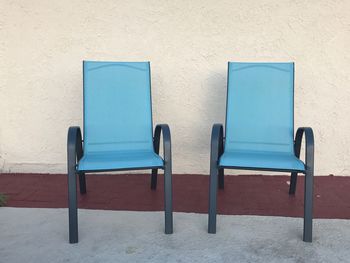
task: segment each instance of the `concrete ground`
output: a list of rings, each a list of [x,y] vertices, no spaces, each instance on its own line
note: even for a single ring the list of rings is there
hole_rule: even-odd
[[[207,214],[174,213],[174,235],[163,235],[164,218],[162,212],[144,212],[89,210],[83,209],[79,210],[79,244],[68,244],[67,209],[63,208],[56,209],[46,208],[12,208],[2,207],[0,211],[0,262],[24,262],[28,263],[51,262],[200,262],[350,262],[350,220],[334,219],[315,219],[314,224],[314,243],[306,243],[302,241],[302,218],[253,216],[222,215],[218,217],[218,223],[217,234],[207,234]]]

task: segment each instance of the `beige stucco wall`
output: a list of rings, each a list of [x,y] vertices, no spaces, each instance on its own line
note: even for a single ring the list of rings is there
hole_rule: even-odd
[[[0,170],[4,172],[64,172],[66,157],[66,135],[68,126],[82,124],[82,60],[151,61],[152,72],[154,123],[168,123],[171,127],[173,147],[173,168],[175,173],[208,173],[210,132],[213,122],[224,122],[227,61],[294,61],[296,65],[295,108],[295,126],[312,126],[315,132],[316,146],[316,174],[322,175],[329,174],[350,175],[350,1],[319,0],[291,1],[278,0],[260,1],[213,0],[169,1],[63,0],[59,1],[39,0],[0,0]]]

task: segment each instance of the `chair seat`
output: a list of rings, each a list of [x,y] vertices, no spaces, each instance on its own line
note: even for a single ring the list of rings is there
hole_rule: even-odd
[[[257,169],[288,170],[305,171],[305,167],[304,163],[292,154],[287,153],[265,152],[234,151],[226,151],[221,157],[219,161],[219,166],[224,167],[237,167],[254,169],[255,168]]]
[[[78,164],[77,171],[90,171],[107,170],[130,169],[148,168],[159,167],[163,167],[164,163],[161,157],[154,152],[150,151],[121,151],[117,152],[98,152],[84,153],[84,155]]]

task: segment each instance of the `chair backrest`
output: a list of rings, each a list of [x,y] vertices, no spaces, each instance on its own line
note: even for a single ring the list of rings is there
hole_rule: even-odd
[[[226,119],[226,132],[225,151],[283,152],[290,153],[294,151],[293,146],[294,120],[294,63],[243,63],[229,62],[228,67],[228,77]]]
[[[152,121],[150,71],[150,66],[149,62],[103,62],[83,61],[84,89],[84,152],[105,152],[114,151],[153,150],[152,129]]]

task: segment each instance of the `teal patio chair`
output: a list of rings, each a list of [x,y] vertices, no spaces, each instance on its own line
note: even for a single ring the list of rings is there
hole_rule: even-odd
[[[77,174],[79,178],[80,194],[86,194],[86,188],[85,173],[90,172],[115,171],[145,169],[152,169],[151,189],[156,189],[158,169],[164,169],[165,215],[165,233],[170,235],[173,231],[172,200],[172,180],[171,139],[168,125],[162,124],[156,126],[153,137],[152,120],[151,97],[150,66],[149,62],[101,62],[83,61],[83,86],[84,96],[83,141],[80,127],[70,127],[68,131],[67,149],[68,153],[68,186],[69,208],[69,243],[78,243],[77,194]],[[164,160],[158,155],[161,131],[163,135]]]
[[[228,75],[225,136],[222,124],[213,124],[211,139],[210,182],[208,233],[216,233],[216,222],[217,188],[224,189],[224,169],[237,169],[291,172],[291,180],[289,194],[295,194],[297,173],[305,173],[304,216],[304,222],[303,241],[312,242],[313,193],[314,154],[314,140],[312,128],[302,127],[297,130],[295,140],[293,140],[294,130],[294,63],[244,63],[228,62]],[[306,144],[306,151],[305,164],[299,159],[302,135],[305,134]]]

